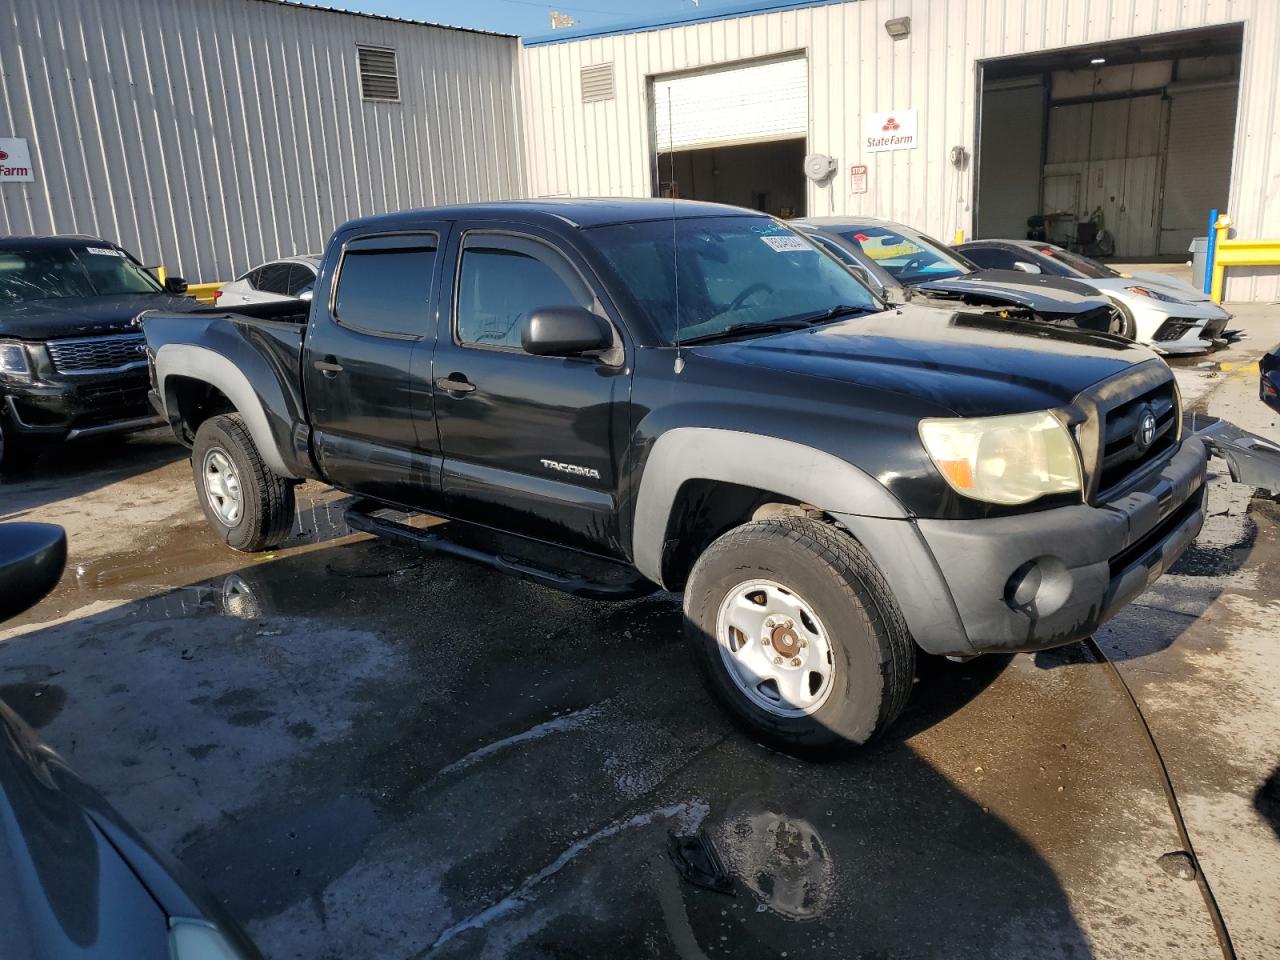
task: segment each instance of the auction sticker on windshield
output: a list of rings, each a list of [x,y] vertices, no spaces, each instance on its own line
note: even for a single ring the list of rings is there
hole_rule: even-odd
[[[85,252],[90,254],[119,257],[123,257],[125,255],[117,250],[111,248],[91,247],[86,247]]]
[[[816,249],[801,237],[792,235],[776,235],[772,236],[762,236],[760,239],[776,251],[782,252],[801,251],[808,251]]]

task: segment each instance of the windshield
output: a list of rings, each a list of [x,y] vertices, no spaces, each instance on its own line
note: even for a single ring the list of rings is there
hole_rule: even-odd
[[[1062,275],[1070,277],[1083,277],[1091,279],[1109,279],[1121,276],[1118,272],[1095,260],[1059,247],[1046,245],[1034,247],[1043,256],[1051,259],[1064,268]]]
[[[162,292],[158,282],[120,250],[109,246],[86,245],[82,247],[37,247],[26,249],[0,249],[0,304],[43,300]]]
[[[904,285],[960,276],[970,273],[971,269],[965,262],[938,242],[916,233],[901,233],[887,226],[867,226],[839,229],[839,236],[859,249],[870,259]]]
[[[678,275],[679,330],[682,338],[704,337],[750,325],[766,326],[781,321],[819,318],[838,305],[871,313],[882,308],[871,293],[835,260],[788,227],[764,216],[691,218],[612,225],[592,229],[592,238],[614,271],[666,342],[675,342]]]

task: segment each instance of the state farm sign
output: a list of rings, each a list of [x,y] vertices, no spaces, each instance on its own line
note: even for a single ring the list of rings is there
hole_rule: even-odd
[[[903,149],[914,149],[917,145],[917,112],[914,108],[906,110],[872,113],[864,116],[864,152],[870,153]]]
[[[22,138],[0,138],[0,182],[11,181],[34,181],[34,176],[27,140]]]

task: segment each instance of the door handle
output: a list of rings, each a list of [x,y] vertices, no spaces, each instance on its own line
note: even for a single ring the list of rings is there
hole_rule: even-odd
[[[434,382],[436,388],[454,394],[467,394],[476,390],[476,385],[468,381],[462,374],[455,373],[446,378],[437,378]]]
[[[328,379],[332,379],[342,372],[344,368],[336,362],[335,356],[328,356],[323,360],[316,360],[313,365],[318,370]]]

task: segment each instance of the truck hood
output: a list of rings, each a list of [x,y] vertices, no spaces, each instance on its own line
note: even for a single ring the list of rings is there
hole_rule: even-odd
[[[0,305],[0,338],[38,340],[117,333],[131,328],[133,318],[140,312],[150,309],[185,311],[200,306],[194,299],[158,293],[55,299]]]
[[[989,416],[1062,406],[1088,387],[1136,364],[1158,359],[1145,347],[1105,334],[923,306],[906,305],[897,309],[807,329],[695,349],[720,351],[717,358],[781,372],[814,376],[925,399],[960,416]]]
[[[987,269],[958,277],[934,280],[913,285],[912,289],[931,294],[951,297],[962,296],[967,303],[997,306],[1016,305],[1040,312],[1060,314],[1076,314],[1095,309],[1106,303],[1094,290],[1082,283],[1070,279],[1032,275],[1016,271]]]

